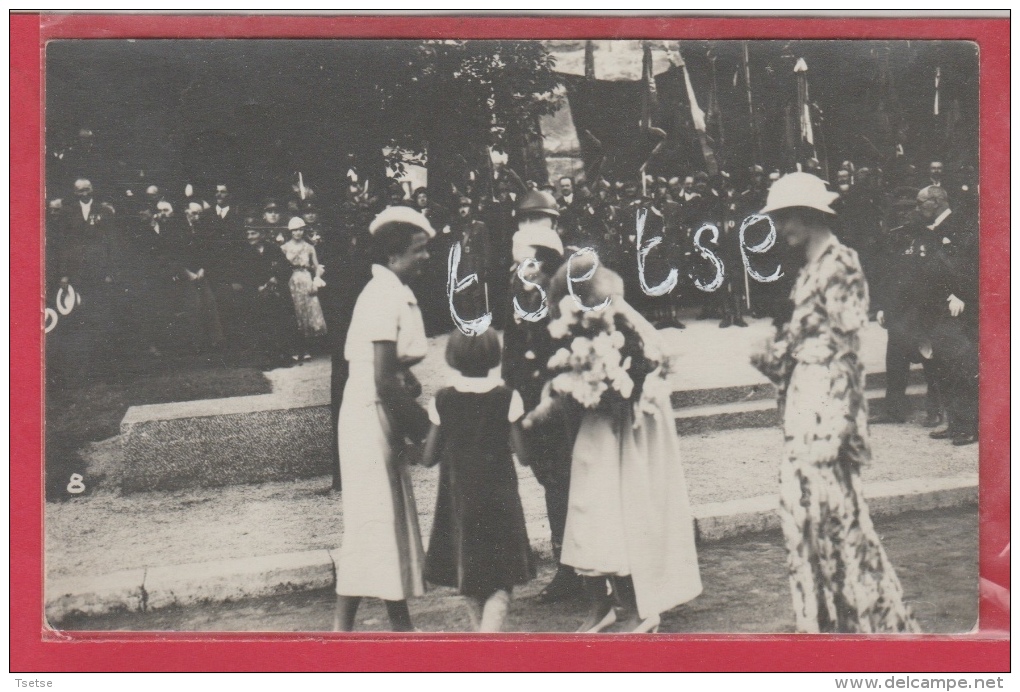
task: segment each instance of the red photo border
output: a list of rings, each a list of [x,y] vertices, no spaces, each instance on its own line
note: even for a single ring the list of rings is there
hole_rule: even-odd
[[[11,229],[36,228],[39,233],[18,233],[10,245],[11,279],[10,671],[224,671],[455,670],[900,671],[1009,671],[1009,617],[981,602],[981,629],[968,635],[842,637],[777,635],[674,635],[607,637],[536,635],[391,635],[75,633],[67,637],[43,629],[42,345],[41,312],[43,177],[42,59],[46,40],[61,38],[599,38],[742,39],[746,38],[853,39],[967,39],[980,44],[980,148],[981,212],[980,575],[1009,588],[1009,566],[996,558],[1009,541],[1009,268],[1009,190],[1010,24],[1008,19],[505,17],[186,15],[23,15],[11,15]]]

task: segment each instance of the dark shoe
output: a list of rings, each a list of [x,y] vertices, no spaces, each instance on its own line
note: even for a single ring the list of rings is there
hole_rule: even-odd
[[[728,317],[721,319],[719,324],[719,328],[729,328],[732,324],[732,320]]]
[[[583,593],[583,582],[573,569],[561,565],[552,580],[539,594],[537,598],[540,603],[552,603],[564,601],[580,597]]]
[[[888,424],[902,424],[906,422],[906,418],[884,414],[869,419],[869,425]]]
[[[958,433],[953,435],[952,442],[953,446],[963,446],[972,444],[977,442],[978,438],[977,434],[965,433]]]
[[[654,323],[656,329],[674,328],[679,329],[685,329],[685,325],[672,316],[670,316],[665,318],[661,319]]]
[[[930,438],[936,440],[949,439],[954,436],[947,427],[943,429],[932,431],[929,435]]]
[[[923,427],[930,428],[934,428],[944,424],[945,422],[944,416],[937,414],[927,414],[925,421],[922,423]]]
[[[748,327],[748,323],[741,318],[739,316],[733,320],[733,324],[738,327]]]

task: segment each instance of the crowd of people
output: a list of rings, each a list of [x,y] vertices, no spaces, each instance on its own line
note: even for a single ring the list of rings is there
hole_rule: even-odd
[[[755,164],[741,175],[705,174],[612,181],[600,175],[587,184],[565,176],[546,186],[521,180],[509,169],[502,169],[485,195],[472,177],[439,200],[425,187],[414,189],[395,180],[373,189],[352,179],[337,202],[302,184],[257,204],[243,200],[228,182],[200,191],[189,185],[177,196],[153,184],[137,195],[115,190],[97,191],[86,176],[76,179],[70,194],[50,199],[47,220],[47,298],[50,333],[49,374],[57,381],[77,381],[132,356],[160,357],[164,353],[203,353],[269,368],[301,363],[316,352],[341,352],[353,300],[370,277],[368,223],[387,206],[405,206],[422,212],[438,232],[428,245],[430,260],[412,287],[421,304],[428,335],[444,334],[454,327],[448,292],[450,246],[461,244],[459,276],[478,275],[477,289],[456,294],[454,309],[468,321],[490,311],[495,327],[506,328],[512,305],[508,277],[518,264],[512,241],[522,200],[531,190],[547,193],[544,204],[557,212],[557,231],[566,249],[595,248],[602,265],[622,275],[630,301],[657,326],[683,328],[680,311],[718,321],[720,328],[746,326],[749,315],[787,321],[792,283],[800,258],[781,243],[769,242],[769,224],[752,224],[740,239],[743,221],[763,207],[770,186],[782,173]],[[976,435],[976,391],[968,384],[976,371],[977,303],[977,185],[971,168],[962,167],[949,176],[942,162],[933,161],[922,174],[904,165],[887,181],[882,171],[844,161],[832,178],[839,239],[858,253],[869,284],[871,316],[889,329],[887,411],[876,420],[904,421],[907,413],[906,390],[910,363],[924,362],[929,391],[927,425],[945,423],[947,409],[966,422],[948,436]],[[932,327],[944,305],[933,303],[930,285],[950,286],[956,320],[950,333]],[[700,239],[726,266],[716,290],[702,290],[717,272],[695,243],[696,233],[707,223],[719,228],[719,236]],[[967,366],[938,369],[928,342],[935,331]],[[638,210],[647,209],[644,239],[661,237],[663,242],[639,259]],[[954,256],[926,241],[924,226],[937,226]],[[675,269],[676,285],[664,295],[647,296],[647,287],[661,285]],[[818,162],[811,159],[804,170],[821,174]]]
[[[601,631],[623,614],[626,631],[651,631],[662,613],[701,592],[690,511],[667,397],[624,421],[578,414],[530,419],[548,392],[552,318],[573,286],[569,257],[591,247],[599,261],[589,267],[588,303],[617,300],[648,345],[658,340],[653,326],[683,328],[681,311],[694,307],[724,328],[746,326],[745,316],[772,317],[780,331],[771,351],[755,362],[778,385],[788,443],[780,484],[799,628],[808,631],[911,631],[917,628],[869,520],[849,527],[820,515],[836,511],[818,498],[839,495],[854,516],[866,516],[858,472],[870,454],[859,333],[872,318],[888,330],[886,409],[869,422],[905,422],[910,409],[906,395],[910,363],[924,363],[930,436],[962,445],[977,441],[977,186],[965,168],[951,180],[936,161],[919,177],[910,171],[887,184],[880,171],[844,162],[829,183],[814,160],[788,175],[753,165],[742,175],[656,177],[615,182],[599,176],[585,185],[568,176],[542,186],[502,169],[488,192],[467,183],[436,200],[429,190],[392,181],[380,192],[353,178],[335,205],[302,181],[286,194],[253,206],[241,203],[229,182],[204,191],[187,186],[178,199],[152,184],[139,197],[98,198],[89,178],[74,180],[73,195],[49,201],[47,232],[48,370],[56,380],[73,383],[100,362],[131,350],[155,358],[176,351],[255,357],[264,368],[299,364],[318,351],[331,354],[335,489],[344,491],[345,534],[338,573],[336,627],[352,630],[361,597],[384,598],[395,630],[412,628],[406,598],[421,594],[425,580],[459,588],[469,599],[476,628],[501,629],[513,588],[534,576],[510,453],[530,464],[545,493],[557,573],[538,598],[546,603],[585,595],[590,606],[580,630]],[[403,445],[425,442],[425,462],[443,464],[437,517],[428,557],[423,552]],[[452,332],[446,359],[462,376],[424,409],[415,401],[422,391],[409,368],[426,356],[428,336]],[[490,331],[466,338],[454,323],[488,314],[504,335],[501,349]],[[834,582],[833,574],[863,574],[861,583]],[[457,276],[450,278],[452,247],[460,246]],[[612,521],[605,520],[605,498],[617,498]],[[626,473],[599,471],[609,459]],[[473,274],[477,282],[457,288],[458,279]],[[467,414],[481,406],[485,425]],[[766,222],[744,223],[758,213]]]

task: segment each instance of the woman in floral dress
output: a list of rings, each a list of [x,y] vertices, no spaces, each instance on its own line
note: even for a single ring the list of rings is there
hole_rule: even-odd
[[[316,280],[320,278],[320,270],[315,247],[304,239],[305,223],[301,217],[293,217],[287,226],[292,238],[280,247],[293,269],[289,285],[299,329],[303,340],[302,357],[306,360],[311,359],[311,341],[326,334],[327,327],[318,297]]]
[[[764,209],[787,244],[804,248],[806,261],[792,290],[793,314],[765,351],[753,359],[756,366],[777,384],[785,444],[780,470],[780,515],[788,556],[789,573],[798,632],[919,632],[918,625],[903,600],[903,589],[876,533],[862,493],[861,467],[870,461],[864,369],[859,357],[861,331],[868,322],[868,288],[856,252],[840,243],[830,229],[831,203],[837,195],[826,190],[824,181],[805,173],[792,173],[773,184]]]

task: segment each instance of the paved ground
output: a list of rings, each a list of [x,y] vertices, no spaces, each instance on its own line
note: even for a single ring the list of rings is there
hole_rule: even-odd
[[[155,492],[122,495],[115,489],[97,489],[93,494],[46,504],[46,568],[50,579],[76,574],[97,575],[121,569],[337,547],[342,533],[342,496],[331,492],[328,476],[315,479],[181,491]],[[777,429],[767,428],[712,432],[680,438],[691,499],[694,504],[751,497],[775,492],[782,437]],[[927,438],[927,430],[915,424],[874,427],[873,432],[874,462],[863,472],[865,482],[968,475],[977,473],[977,446],[959,447]],[[549,540],[542,491],[529,470],[520,468],[520,490],[533,542],[543,546]],[[428,536],[434,508],[438,470],[416,467],[412,469],[423,535]]]
[[[977,508],[972,506],[950,510],[910,513],[876,521],[876,527],[904,586],[906,597],[926,632],[968,632],[977,622]],[[785,554],[778,533],[766,533],[703,546],[698,553],[705,592],[695,600],[671,611],[663,617],[662,632],[793,632],[793,622],[785,570]],[[122,613],[64,621],[63,629],[76,630],[277,631],[327,631],[331,626],[333,594],[325,590],[276,597],[188,608],[174,608],[146,613]],[[551,575],[552,565],[545,559],[538,579],[517,591],[512,607],[510,628],[515,631],[548,632],[571,632],[578,625],[582,606],[576,602],[543,607],[533,598]],[[451,589],[434,589],[410,603],[415,625],[424,632],[468,632],[468,617]],[[377,632],[388,627],[382,602],[368,600],[359,613],[358,629]]]

